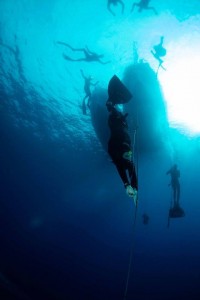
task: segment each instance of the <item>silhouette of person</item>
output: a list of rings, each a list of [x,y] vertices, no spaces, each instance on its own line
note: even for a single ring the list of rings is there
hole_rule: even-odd
[[[130,137],[128,133],[128,125],[126,120],[127,114],[124,115],[116,109],[111,98],[110,97],[107,101],[106,105],[109,112],[108,124],[110,129],[111,134],[108,143],[108,152],[113,161],[122,180],[126,189],[127,194],[134,199],[135,206],[137,204],[137,189],[138,191],[137,178],[135,168],[132,157],[131,145],[131,141]],[[128,175],[127,173],[128,170]]]
[[[149,223],[149,217],[145,212],[142,216],[143,220],[143,224],[146,225]]]
[[[74,48],[69,45],[69,44],[62,42],[58,41],[57,43],[65,46],[71,49],[72,51],[77,52],[84,52],[82,53],[86,56],[81,58],[75,59],[74,59],[64,54],[63,53],[63,57],[65,60],[74,61],[80,61],[93,62],[95,61],[105,65],[106,64],[110,63],[110,61],[103,62],[101,59],[102,58],[105,56],[102,54],[98,54],[89,50],[90,49],[86,46],[85,48]]]
[[[171,183],[169,184],[172,188],[173,192],[174,205],[179,205],[180,195],[180,182],[179,184],[180,171],[178,169],[176,164],[174,164],[171,169],[169,169],[166,173],[166,175],[170,174],[171,176]]]
[[[124,12],[124,5],[123,1],[119,0],[108,0],[107,3],[107,8],[112,15],[115,16],[115,14],[111,9],[111,5],[115,6],[119,5],[117,4],[120,3],[122,8],[122,15]]]
[[[172,187],[173,193],[173,198],[174,202],[172,206],[172,203],[171,206],[169,210],[168,221],[168,228],[170,224],[170,218],[180,218],[185,216],[185,213],[183,209],[180,205],[180,184],[179,182],[180,172],[178,169],[176,164],[174,164],[171,169],[170,169],[166,172],[167,176],[169,173],[171,176],[171,183],[168,185]]]
[[[158,14],[155,8],[151,6],[150,8],[149,4],[150,0],[142,0],[139,2],[134,2],[131,9],[131,11],[132,13],[136,5],[138,8],[138,12],[142,12],[144,10],[153,10],[156,15]]]
[[[86,115],[86,107],[90,108],[91,100],[91,89],[90,91],[91,85],[93,86],[96,86],[98,84],[98,80],[96,83],[92,83],[92,77],[90,76],[86,77],[84,74],[82,68],[80,71],[82,76],[84,80],[84,85],[85,97],[83,98],[82,105],[83,114]],[[86,103],[86,99],[88,99],[87,102],[87,106]]]
[[[160,38],[160,43],[154,46],[154,52],[152,49],[151,52],[155,58],[159,63],[157,71],[157,74],[160,67],[164,70],[167,70],[163,67],[162,63],[163,65],[163,60],[160,58],[166,55],[166,50],[163,46],[164,37],[162,35]]]

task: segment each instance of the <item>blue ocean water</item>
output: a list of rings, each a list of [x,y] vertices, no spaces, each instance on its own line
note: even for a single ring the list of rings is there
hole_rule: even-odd
[[[122,15],[120,4],[111,7],[115,17],[107,10],[107,1],[53,0],[0,0],[0,7],[0,242],[0,299],[98,300],[102,299],[169,300],[185,298],[194,300],[200,298],[200,238],[199,234],[200,222],[199,185],[200,159],[200,129],[193,132],[180,116],[186,105],[186,100],[182,101],[178,113],[170,113],[175,101],[167,87],[176,88],[171,83],[172,75],[184,61],[199,63],[200,19],[200,0],[176,1],[152,0],[149,5],[155,7],[157,15],[151,10],[138,11],[137,7],[130,13],[133,1],[124,0],[125,8]],[[108,82],[115,73],[133,94],[133,99],[121,108],[129,114],[130,134],[134,143],[134,154],[139,184],[137,212],[132,200],[127,195],[118,174],[106,151],[109,132],[107,124],[107,112],[105,106]],[[186,217],[168,220],[169,210],[172,204],[172,192],[166,172],[175,162],[180,170],[180,203]],[[91,75],[98,84],[92,88],[91,106],[84,115],[82,111],[82,101],[84,97],[84,80],[81,74],[81,68],[86,76]],[[76,61],[65,60],[63,54],[74,59],[85,58],[82,51],[77,52],[58,41],[68,44],[73,48],[87,48],[99,54],[104,54],[102,62],[111,61],[104,65],[98,62]],[[163,57],[165,70],[160,67],[158,72],[158,62],[150,52],[158,42],[163,35],[167,54]],[[186,81],[180,85],[190,101],[198,97]],[[131,250],[132,258],[127,293],[125,291]],[[199,68],[195,74],[185,66],[185,71],[192,78],[199,75]],[[149,216],[149,224],[143,224],[143,213]],[[193,119],[198,111],[192,101]],[[176,80],[181,82],[181,73]]]

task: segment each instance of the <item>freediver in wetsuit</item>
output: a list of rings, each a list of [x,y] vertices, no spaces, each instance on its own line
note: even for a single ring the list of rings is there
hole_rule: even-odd
[[[99,62],[99,63],[104,65],[110,63],[110,61],[103,62],[101,59],[102,58],[105,56],[102,54],[98,54],[94,52],[91,51],[87,46],[84,48],[74,48],[70,45],[64,42],[58,41],[57,40],[57,44],[63,45],[67,47],[73,51],[74,52],[81,52],[83,53],[85,57],[77,58],[72,58],[64,54],[63,53],[63,57],[65,60],[72,61],[78,61],[95,62]]]
[[[85,76],[85,73],[84,75],[82,68],[80,71],[82,76],[84,80],[84,85],[85,97],[83,98],[82,105],[82,110],[84,115],[86,115],[87,110],[86,107],[90,108],[91,100],[91,95],[92,97],[91,90],[91,86],[96,86],[98,83],[98,81],[95,83],[92,82],[92,77],[90,76]],[[86,99],[88,99],[87,101],[87,105],[86,103]]]
[[[180,203],[180,181],[179,183],[180,172],[178,169],[176,164],[174,164],[166,173],[166,175],[170,174],[171,176],[171,183],[168,185],[172,187],[173,193],[173,198],[174,202],[169,211],[168,226],[169,228],[169,219],[172,218],[177,218],[184,217],[185,215],[185,213],[183,209],[181,208]]]
[[[106,104],[107,108],[109,112],[108,124],[110,129],[111,134],[108,143],[108,152],[112,160],[115,165],[122,180],[126,189],[127,195],[134,198],[135,205],[137,205],[137,192],[138,188],[137,179],[135,168],[132,157],[131,140],[128,131],[128,125],[126,120],[127,114],[124,115],[116,109],[113,103],[112,99],[109,98]]]
[[[160,43],[154,46],[154,50],[151,50],[151,52],[154,57],[159,63],[158,67],[157,72],[158,73],[160,67],[164,70],[166,71],[165,67],[163,65],[163,61],[164,63],[163,59],[160,58],[164,56],[165,56],[167,52],[165,48],[163,46],[164,38],[162,35],[160,38]]]
[[[170,184],[172,188],[173,192],[174,205],[177,204],[179,204],[180,196],[180,181],[179,183],[180,171],[178,169],[176,164],[174,164],[166,173],[166,175],[170,174],[171,176],[171,182]]]

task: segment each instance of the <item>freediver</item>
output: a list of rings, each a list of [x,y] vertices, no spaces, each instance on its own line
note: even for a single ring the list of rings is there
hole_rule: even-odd
[[[142,216],[143,220],[143,224],[146,225],[149,223],[149,217],[145,212]]]
[[[121,4],[122,10],[122,15],[124,12],[124,5],[123,1],[119,0],[108,0],[107,3],[107,8],[112,15],[115,16],[115,13],[112,11],[110,6],[113,5],[113,6],[117,6],[119,2]]]
[[[173,196],[174,204],[179,203],[180,197],[180,184],[179,180],[180,176],[180,172],[177,167],[177,164],[174,164],[166,173],[166,175],[171,175],[171,181],[169,185],[172,187],[173,192]]]
[[[122,180],[128,196],[132,197],[136,206],[137,206],[137,196],[138,186],[136,173],[135,168],[133,161],[132,149],[131,144],[131,140],[128,131],[128,125],[126,119],[128,114],[124,115],[116,109],[115,105],[121,103],[127,102],[128,97],[130,100],[132,96],[130,93],[117,77],[114,75],[109,84],[108,91],[109,97],[106,103],[107,109],[109,113],[108,123],[110,130],[110,137],[108,143],[108,152],[112,160],[115,165],[120,176]]]
[[[170,174],[171,178],[171,182],[170,182],[169,186],[171,186],[173,191],[173,204],[169,211],[169,218],[175,218],[184,217],[185,215],[184,211],[180,206],[180,184],[179,180],[180,176],[180,172],[177,167],[177,164],[175,164],[166,172],[166,176]],[[168,222],[168,227],[169,225],[169,220]]]
[[[160,67],[164,70],[166,71],[167,70],[163,67],[162,63],[163,65],[163,59],[162,61],[161,57],[165,56],[167,51],[166,50],[163,46],[164,37],[162,35],[160,38],[160,43],[154,46],[154,52],[152,49],[151,52],[152,54],[159,63],[157,71],[157,74]]]
[[[63,53],[63,57],[65,60],[74,61],[82,61],[91,62],[95,62],[95,61],[100,63],[104,65],[110,63],[110,61],[103,62],[101,59],[102,58],[105,56],[102,54],[98,54],[89,50],[90,49],[86,46],[85,48],[74,48],[69,45],[69,44],[59,41],[57,43],[61,45],[63,45],[69,48],[74,52],[84,52],[82,53],[86,56],[81,58],[75,59],[70,57],[64,54]]]
[[[93,78],[90,76],[87,77],[83,72],[82,68],[80,71],[82,76],[84,80],[84,85],[85,97],[83,98],[82,105],[83,114],[86,115],[87,109],[86,109],[87,107],[90,108],[91,100],[91,92],[90,87],[92,86],[96,86],[98,84],[98,80],[96,83],[92,83]],[[86,98],[87,100],[87,105],[86,102]]]
[[[132,13],[136,5],[138,8],[138,12],[142,12],[144,10],[153,10],[156,15],[158,14],[155,8],[151,6],[150,8],[149,4],[150,0],[142,0],[139,2],[134,2],[131,9],[131,11]]]

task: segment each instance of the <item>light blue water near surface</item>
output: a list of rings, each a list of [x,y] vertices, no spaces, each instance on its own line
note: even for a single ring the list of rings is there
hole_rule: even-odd
[[[188,1],[150,1],[159,14],[148,11],[129,13],[133,2],[125,1],[125,12],[121,15],[120,6],[113,7],[115,18],[108,12],[106,1],[75,1],[51,0],[47,1],[32,0],[28,1],[0,0],[0,182],[1,194],[0,223],[1,246],[0,289],[1,299],[123,299],[124,296],[132,238],[134,242],[133,255],[127,298],[139,300],[164,299],[199,299],[200,253],[200,208],[199,199],[200,143],[198,131],[194,136],[180,120],[172,120],[170,114],[171,104],[167,88],[170,78],[169,74],[178,63],[191,59],[192,53],[196,56],[199,51],[200,21],[200,4],[198,0]],[[139,202],[135,229],[133,227],[135,208],[131,200],[127,197],[122,183],[105,150],[108,132],[105,105],[108,81],[115,74],[120,77],[135,96],[123,109],[129,112],[130,133],[133,140],[135,115],[138,111],[138,128],[135,146],[135,160],[138,172],[139,186]],[[172,219],[168,228],[168,214],[172,199],[171,188],[167,186],[170,180],[165,173],[176,162],[180,170],[181,197],[180,202],[185,212],[185,218]],[[110,64],[102,65],[96,62],[71,62],[63,59],[63,53],[75,57],[80,56],[56,42],[63,41],[77,48],[88,46],[91,50],[105,55],[103,60],[111,60]],[[84,93],[80,69],[100,83],[93,90],[91,111],[83,116],[81,106]],[[168,52],[164,59],[165,71],[160,69],[156,78],[157,62],[149,51],[159,42],[160,36],[165,36],[164,45]],[[144,225],[141,218],[144,213],[149,215],[149,225]],[[134,61],[135,50],[144,63]]]

